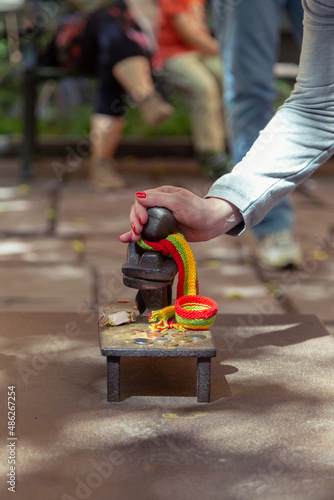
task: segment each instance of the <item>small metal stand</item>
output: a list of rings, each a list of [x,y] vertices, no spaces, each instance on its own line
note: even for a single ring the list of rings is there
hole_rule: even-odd
[[[187,330],[183,336],[187,338],[179,342],[175,336],[180,332],[170,330],[166,333],[165,340],[158,340],[150,339],[147,335],[150,331],[148,320],[148,316],[151,311],[161,309],[171,304],[172,300],[172,287],[174,278],[177,273],[177,266],[173,259],[166,257],[156,252],[145,251],[133,242],[128,245],[127,261],[122,268],[124,285],[138,289],[136,300],[136,305],[140,315],[134,323],[113,327],[107,326],[99,327],[100,346],[102,355],[107,356],[107,379],[108,401],[120,401],[120,357],[197,357],[197,402],[210,402],[211,357],[216,356],[216,351],[210,330],[196,331]],[[176,222],[174,216],[169,210],[162,208],[149,208],[148,212],[149,218],[142,235],[149,241],[159,241],[175,231]],[[101,307],[99,317],[105,314],[110,315],[125,308],[120,305]],[[144,342],[141,346],[135,342],[141,338]]]
[[[188,343],[184,343],[180,342],[177,346],[168,346],[177,338],[169,337],[177,331],[169,330],[166,336],[172,340],[157,343],[146,336],[149,331],[149,324],[141,322],[139,317],[139,321],[131,324],[114,327],[105,326],[99,328],[100,346],[102,355],[107,356],[107,385],[108,401],[113,402],[121,401],[120,361],[122,357],[197,357],[197,401],[206,403],[210,402],[211,358],[216,356],[216,350],[212,336],[209,330],[199,331],[189,331],[185,332],[188,336],[199,336],[205,338],[193,339]],[[100,317],[105,313],[112,314],[118,309],[111,306],[106,308],[101,308],[100,313]],[[152,343],[141,345],[134,343],[136,338],[146,338]],[[135,330],[141,330],[139,333]]]

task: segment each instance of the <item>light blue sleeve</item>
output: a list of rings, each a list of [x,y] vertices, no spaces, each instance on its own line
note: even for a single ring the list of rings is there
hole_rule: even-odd
[[[251,149],[240,163],[234,167],[233,171],[217,180],[210,189],[207,196],[221,198],[233,203],[240,211],[245,223],[235,228],[229,234],[240,234],[245,228],[257,225],[270,210],[274,206],[300,183],[306,179],[321,165],[334,154],[334,0],[303,0],[304,12],[304,35],[298,76],[295,87],[291,95],[260,134]]]

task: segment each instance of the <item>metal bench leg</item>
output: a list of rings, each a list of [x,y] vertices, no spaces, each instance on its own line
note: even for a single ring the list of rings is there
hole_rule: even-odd
[[[120,357],[107,356],[107,398],[109,402],[113,402],[120,401]]]
[[[206,403],[210,402],[210,388],[211,366],[211,358],[203,358],[199,357],[197,360],[197,401]]]
[[[27,70],[24,75],[23,91],[24,101],[24,127],[23,136],[22,159],[22,170],[21,174],[24,179],[27,179],[31,177],[31,170],[35,141],[35,127],[36,129],[35,116],[36,90],[37,81],[33,70]]]

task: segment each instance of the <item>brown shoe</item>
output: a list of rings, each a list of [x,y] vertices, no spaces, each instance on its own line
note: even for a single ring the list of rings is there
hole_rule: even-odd
[[[93,184],[96,189],[108,191],[109,190],[116,190],[125,188],[126,186],[125,182],[121,175],[115,170],[116,161],[111,158],[104,158],[100,159],[92,159],[90,167],[90,177]]]
[[[160,94],[156,91],[150,94],[141,101],[137,103],[138,109],[144,120],[151,128],[157,126],[172,116],[174,112],[174,108],[162,98]]]

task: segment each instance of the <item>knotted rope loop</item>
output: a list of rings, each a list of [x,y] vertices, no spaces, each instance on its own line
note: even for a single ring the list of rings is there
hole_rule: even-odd
[[[150,323],[159,320],[154,326],[157,329],[165,330],[169,328],[201,330],[209,328],[213,323],[217,313],[218,307],[214,300],[198,295],[199,290],[197,268],[195,260],[191,248],[181,233],[175,233],[158,242],[148,242],[142,239],[139,242],[140,247],[146,250],[154,250],[159,251],[164,255],[173,257],[178,266],[179,276],[177,290],[177,299],[174,306],[169,306],[158,311],[153,311],[149,317]],[[177,323],[173,322],[174,315]]]

